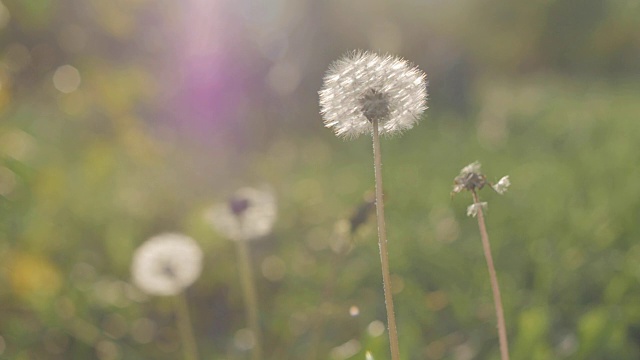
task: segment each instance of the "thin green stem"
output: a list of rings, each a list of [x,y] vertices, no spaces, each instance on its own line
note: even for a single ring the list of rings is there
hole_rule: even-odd
[[[489,239],[485,223],[483,211],[476,191],[472,190],[474,202],[478,206],[477,218],[483,246],[484,253],[489,271],[491,284],[492,289],[497,320],[501,358],[503,360],[509,360],[508,344],[506,328],[501,297],[498,281],[492,257]]]
[[[255,343],[252,349],[252,360],[262,360],[262,354],[261,334],[259,322],[256,290],[250,258],[249,249],[246,239],[239,239],[236,241],[239,260],[239,271],[240,275],[247,320],[247,324],[253,335]]]
[[[197,360],[198,358],[197,346],[189,314],[187,301],[184,292],[183,292],[176,296],[175,302],[176,308],[176,319],[178,328],[181,338],[184,355],[185,360]]]
[[[378,123],[377,119],[372,119],[373,131],[373,141],[374,161],[376,208],[379,244],[385,301],[386,307],[391,355],[392,360],[400,360],[399,346],[392,294],[387,245],[386,225],[384,213],[383,190],[381,170],[381,154],[379,136]]]

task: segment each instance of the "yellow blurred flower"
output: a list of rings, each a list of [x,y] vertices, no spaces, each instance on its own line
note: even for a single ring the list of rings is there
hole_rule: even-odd
[[[46,258],[38,255],[23,253],[18,253],[13,256],[8,266],[8,276],[13,292],[26,300],[35,301],[46,299],[55,296],[62,286],[62,277],[58,268]]]

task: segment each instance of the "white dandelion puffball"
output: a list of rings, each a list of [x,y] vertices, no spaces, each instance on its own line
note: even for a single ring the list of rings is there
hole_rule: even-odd
[[[244,241],[256,239],[267,235],[271,230],[275,222],[277,214],[277,209],[275,197],[271,191],[247,187],[239,190],[226,202],[215,205],[205,214],[207,221],[221,234],[233,240],[240,241]]]
[[[134,253],[132,264],[132,275],[134,284],[147,294],[163,296],[176,295],[195,282],[201,273],[203,253],[198,244],[191,238],[185,235],[174,233],[166,233],[152,237],[140,246]]]
[[[382,56],[374,53],[357,51],[346,55],[332,64],[324,77],[324,84],[319,92],[321,113],[326,127],[333,129],[337,136],[353,138],[363,134],[372,132],[372,121],[378,121],[380,134],[390,134],[399,133],[413,127],[427,108],[427,75],[404,59],[388,55]]]

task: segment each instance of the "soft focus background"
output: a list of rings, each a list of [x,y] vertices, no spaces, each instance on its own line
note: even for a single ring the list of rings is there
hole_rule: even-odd
[[[350,49],[369,49],[404,56],[429,74],[430,108],[416,129],[383,142],[390,258],[403,359],[498,359],[498,343],[488,275],[475,220],[464,215],[471,195],[450,196],[452,181],[462,166],[479,159],[491,181],[509,173],[513,186],[503,197],[485,189],[480,196],[489,203],[488,226],[504,301],[513,359],[640,359],[640,150],[640,3],[636,0],[458,0],[329,0],[0,0],[0,359],[177,359],[182,357],[171,299],[142,296],[129,282],[132,251],[149,237],[165,231],[183,232],[195,238],[206,252],[203,276],[186,291],[202,359],[247,359],[245,322],[233,243],[214,232],[203,219],[203,210],[245,185],[271,185],[279,201],[279,217],[272,235],[251,244],[267,359],[364,359],[367,351],[377,360],[389,357],[374,217],[354,234],[352,251],[341,256],[330,249],[337,230],[374,186],[370,138],[342,141],[322,126],[317,97],[327,65]]]

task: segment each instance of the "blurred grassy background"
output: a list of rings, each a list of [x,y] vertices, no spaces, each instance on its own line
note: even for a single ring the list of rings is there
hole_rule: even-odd
[[[403,359],[497,359],[498,347],[489,282],[475,221],[464,215],[471,196],[450,197],[452,181],[462,166],[479,159],[491,181],[509,173],[514,185],[504,197],[487,192],[480,195],[489,203],[488,226],[504,301],[513,359],[640,359],[640,228],[637,224],[640,207],[640,152],[636,146],[640,137],[640,3],[634,0],[540,0],[521,2],[498,0],[423,1],[169,0],[1,0],[0,9],[0,359],[175,359],[181,356],[170,299],[144,297],[128,282],[132,251],[147,238],[163,231],[181,231],[197,239],[207,254],[203,276],[187,291],[201,354],[208,359],[245,359],[237,331],[245,326],[233,244],[213,232],[202,219],[203,210],[212,203],[225,200],[238,186],[270,184],[277,193],[280,215],[273,235],[252,245],[268,359],[362,359],[367,350],[378,360],[388,356],[386,335],[380,333],[380,321],[385,321],[374,221],[370,221],[355,235],[353,251],[341,256],[330,250],[336,223],[347,218],[373,185],[370,138],[344,142],[323,127],[316,102],[324,71],[340,54],[356,48],[391,52],[407,58],[429,74],[430,109],[417,128],[383,142],[390,257]]]

